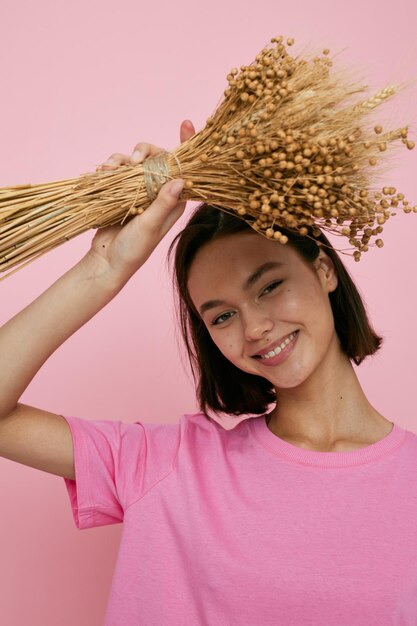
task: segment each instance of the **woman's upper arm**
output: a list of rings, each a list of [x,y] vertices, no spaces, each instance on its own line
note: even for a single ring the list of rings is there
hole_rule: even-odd
[[[0,456],[31,467],[67,478],[75,480],[74,453],[71,431],[67,421],[62,416],[23,404],[18,404],[14,411],[7,416],[0,419]]]

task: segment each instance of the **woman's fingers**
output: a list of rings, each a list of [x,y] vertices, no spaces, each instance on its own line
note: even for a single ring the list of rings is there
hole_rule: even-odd
[[[142,142],[135,145],[131,158],[131,163],[138,163],[142,161],[149,156],[154,156],[160,152],[165,150],[152,144]]]
[[[122,165],[130,164],[130,157],[127,155],[119,153],[114,153],[108,158],[106,162],[103,163],[96,168],[96,171],[102,171],[114,169]]]
[[[111,155],[107,161],[99,165],[96,169],[96,171],[111,171],[122,165],[127,165],[136,164],[141,162],[150,156],[154,156],[164,150],[164,149],[146,142],[140,142],[135,145],[131,156],[120,153],[115,153]],[[180,139],[182,144],[196,133],[194,126],[190,120],[185,120],[181,123],[180,130]]]
[[[179,217],[181,213],[179,199],[183,186],[183,180],[178,180],[166,182],[159,191],[157,196],[148,209],[144,213],[139,216],[140,222],[139,228],[144,232],[145,227],[149,233],[157,234],[162,238],[173,224]]]
[[[194,126],[190,120],[185,120],[181,123],[180,130],[180,139],[181,143],[183,143],[192,137],[195,133],[196,132]]]
[[[181,143],[183,143],[192,137],[196,133],[194,126],[190,120],[184,120],[180,126],[180,139]],[[181,215],[184,210],[186,205],[186,201],[182,201],[178,203],[175,211],[172,216],[173,221],[172,223],[178,219],[178,216]]]
[[[96,168],[96,171],[104,171],[113,170],[122,165],[130,165],[139,163],[149,156],[153,156],[163,150],[163,149],[148,143],[141,142],[136,145],[132,154],[132,155],[117,153],[112,154],[107,161],[103,163]]]

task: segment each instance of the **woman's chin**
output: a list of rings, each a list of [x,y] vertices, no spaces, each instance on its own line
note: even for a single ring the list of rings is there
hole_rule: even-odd
[[[268,379],[274,386],[277,390],[294,389],[301,388],[311,376],[313,372],[307,371],[304,367],[303,370],[298,369],[297,371],[290,371],[278,373],[274,375],[269,376]]]

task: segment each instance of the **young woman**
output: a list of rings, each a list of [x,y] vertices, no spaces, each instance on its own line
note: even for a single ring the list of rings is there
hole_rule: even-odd
[[[392,422],[372,407],[363,392],[352,365],[377,352],[381,341],[370,326],[361,298],[344,266],[324,235],[313,240],[290,233],[287,245],[263,238],[242,221],[206,204],[200,205],[171,245],[170,254],[174,253],[179,319],[195,376],[201,413],[182,416],[178,424],[127,423],[56,415],[19,403],[19,398],[43,363],[63,342],[112,299],[142,265],[185,209],[179,200],[181,180],[165,184],[152,206],[127,224],[98,230],[87,255],[31,304],[0,328],[0,454],[4,457],[64,477],[78,529],[123,522],[124,527],[104,626],[156,625],[281,626],[416,626],[417,616],[417,436]],[[210,410],[250,416],[228,431],[208,415]],[[132,161],[128,155],[113,155],[113,164],[102,165],[102,170]],[[142,160],[160,149],[148,144],[138,144]],[[181,124],[182,141],[194,134],[192,123]]]

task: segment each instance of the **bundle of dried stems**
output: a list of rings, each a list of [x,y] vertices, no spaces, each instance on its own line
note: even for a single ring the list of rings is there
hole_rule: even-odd
[[[181,177],[186,181],[181,199],[207,202],[246,221],[262,235],[285,244],[287,239],[279,230],[285,228],[306,236],[317,234],[317,228],[348,238],[354,258],[358,261],[374,237],[376,246],[381,247],[383,243],[379,236],[387,219],[399,209],[406,213],[417,212],[394,187],[384,186],[380,191],[370,190],[371,174],[380,163],[389,143],[398,140],[411,150],[415,144],[408,137],[408,126],[385,132],[380,125],[369,124],[368,114],[399,91],[400,86],[387,86],[371,97],[352,100],[353,95],[365,92],[369,88],[349,79],[347,70],[335,70],[328,49],[310,59],[290,56],[288,48],[295,40],[278,37],[262,50],[250,65],[232,69],[227,77],[229,85],[222,100],[204,128],[172,152],[163,152],[139,165],[122,166],[114,171],[98,171],[73,179],[43,184],[23,185],[0,189],[0,272],[18,269],[38,256],[89,229],[123,223],[146,210],[162,185],[168,180]]]

